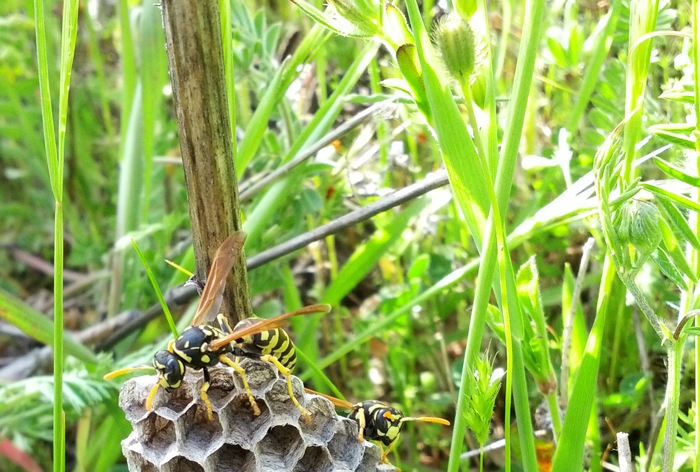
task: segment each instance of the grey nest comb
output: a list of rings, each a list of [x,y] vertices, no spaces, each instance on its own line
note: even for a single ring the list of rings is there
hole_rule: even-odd
[[[229,367],[210,368],[211,384],[208,392],[215,418],[210,422],[200,394],[202,374],[189,369],[180,388],[170,391],[159,389],[151,413],[145,410],[145,399],[156,381],[156,376],[140,376],[125,382],[120,394],[120,405],[134,430],[121,444],[131,472],[227,472],[351,472],[390,472],[398,470],[389,464],[379,464],[381,456],[378,446],[366,441],[360,443],[357,423],[337,415],[333,406],[327,399],[306,393],[300,379],[292,378],[296,398],[311,413],[311,421],[307,422],[289,398],[285,380],[270,363],[245,359],[241,363],[261,412],[260,416],[255,416],[249,404],[239,376]]]

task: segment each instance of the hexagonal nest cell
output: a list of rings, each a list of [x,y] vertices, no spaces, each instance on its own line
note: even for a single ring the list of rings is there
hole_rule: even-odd
[[[205,405],[200,396],[202,373],[189,369],[181,386],[173,390],[158,389],[151,412],[145,410],[146,397],[157,380],[155,376],[142,376],[127,381],[120,392],[120,405],[133,427],[132,433],[121,444],[130,471],[149,472],[193,471],[218,472],[282,472],[293,471],[316,472],[390,472],[398,470],[389,464],[379,464],[382,454],[377,446],[367,441],[360,443],[357,423],[336,414],[333,406],[327,399],[306,393],[300,380],[293,376],[294,393],[299,401],[311,414],[311,421],[307,422],[286,395],[286,381],[270,363],[245,358],[241,363],[261,413],[255,416],[248,400],[240,378],[229,366],[211,368],[211,385],[208,391],[214,415],[213,421],[208,419]]]

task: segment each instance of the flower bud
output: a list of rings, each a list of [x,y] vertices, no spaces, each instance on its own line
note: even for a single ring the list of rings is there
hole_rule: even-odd
[[[659,226],[659,211],[652,203],[634,200],[630,200],[619,209],[615,216],[614,222],[617,228],[618,234],[623,243],[627,244],[631,244],[641,253],[647,255],[654,251],[660,243],[662,236],[661,230]]]
[[[462,84],[468,81],[475,68],[476,56],[476,51],[474,34],[467,20],[462,19],[459,15],[453,12],[444,17],[437,26],[434,36],[437,47],[441,54],[448,72],[457,80]]]

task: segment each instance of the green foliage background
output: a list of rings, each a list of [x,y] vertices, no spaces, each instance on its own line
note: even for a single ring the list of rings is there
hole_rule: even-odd
[[[455,428],[409,423],[390,459],[404,470],[575,470],[601,470],[605,461],[618,464],[617,454],[608,450],[618,431],[630,432],[637,470],[697,470],[696,397],[691,375],[698,364],[693,316],[698,308],[698,163],[697,4],[613,0],[604,7],[588,2],[456,2],[446,10],[432,2],[399,1],[397,10],[380,10],[378,1],[334,2],[346,21],[324,16],[322,2],[230,2],[230,56],[235,104],[236,163],[242,193],[368,106],[383,101],[389,110],[372,116],[281,177],[246,196],[242,209],[248,258],[438,172],[448,171],[450,184],[248,272],[255,313],[269,317],[316,301],[333,304],[333,312],[319,320],[294,320],[291,330],[304,357],[296,373],[313,389],[329,391],[319,368],[349,400],[380,398],[411,414],[449,418]],[[47,377],[45,362],[30,361],[43,343],[56,343],[45,317],[58,308],[67,328],[79,332],[129,310],[144,310],[158,302],[129,238],[136,240],[164,293],[186,278],[163,262],[166,258],[193,270],[187,204],[160,14],[152,1],[35,2],[8,0],[0,4],[0,319],[0,435],[49,470],[54,441],[50,403],[61,396],[66,414],[67,469],[96,471],[125,470],[119,442],[130,430],[117,406],[117,386],[99,380],[113,367],[142,364],[171,337],[165,319],[158,318],[98,356],[68,335],[64,380]],[[454,6],[470,23],[477,41],[477,69],[460,79],[446,76],[435,27]],[[41,96],[36,37],[42,26],[46,32],[46,86]],[[507,449],[469,460],[463,452],[506,436]],[[0,470],[18,470],[9,453],[0,453]],[[70,34],[76,35],[71,77],[64,74],[70,68]],[[91,347],[100,347],[105,337],[82,339]],[[668,407],[663,425],[657,415],[664,399]],[[535,431],[549,428],[547,439],[535,441]],[[42,4],[45,14],[35,22],[35,7]]]

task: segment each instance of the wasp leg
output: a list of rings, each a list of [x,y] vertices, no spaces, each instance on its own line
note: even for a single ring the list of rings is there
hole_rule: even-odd
[[[253,410],[255,416],[262,414],[253,396],[252,392],[248,383],[245,371],[241,366],[224,355],[222,354],[219,358],[220,362],[225,364],[233,368],[241,377],[250,404]]]
[[[366,420],[365,416],[366,412],[364,408],[360,408],[357,413],[356,420],[358,424],[359,430],[359,441],[361,444],[364,440],[364,432],[366,425]]]
[[[394,440],[387,448],[385,451],[383,449],[380,443],[380,449],[382,452],[382,458],[381,463],[388,463],[387,459],[388,455],[396,443],[398,441]]]
[[[210,386],[210,376],[208,371],[206,367],[203,370],[203,382],[202,386],[200,390],[200,396],[206,406],[208,419],[211,421],[213,420],[213,415],[212,408],[207,392]]]
[[[291,379],[291,371],[287,368],[281,364],[277,358],[271,355],[264,355],[259,359],[272,363],[278,369],[280,373],[286,377],[288,393],[295,406],[297,407],[307,422],[311,422],[311,417],[308,411],[304,407],[300,405],[293,392],[292,384]]]

